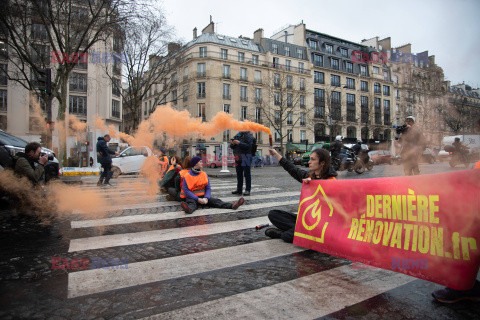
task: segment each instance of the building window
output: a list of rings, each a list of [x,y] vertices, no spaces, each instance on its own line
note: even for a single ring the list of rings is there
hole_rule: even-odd
[[[245,53],[242,52],[238,52],[238,61],[242,63],[245,61]]]
[[[373,74],[379,74],[379,68],[374,66],[373,69]]]
[[[340,48],[341,55],[345,57],[348,57],[348,49],[342,48]]]
[[[368,123],[369,121],[369,114],[368,97],[366,96],[361,96],[361,122],[364,123]]]
[[[197,84],[197,98],[205,98],[206,94],[206,86],[205,82],[200,82],[198,83]]]
[[[231,99],[230,92],[230,84],[223,84],[223,99],[231,100],[229,99]]]
[[[375,120],[375,124],[379,124],[380,125],[382,124],[381,113],[381,103],[380,98],[374,98],[374,108]]]
[[[323,56],[318,54],[313,54],[313,58],[314,64],[315,66],[322,67],[323,65]]]
[[[197,108],[197,117],[202,118],[202,122],[205,122],[206,120],[206,107],[204,103],[198,103]]]
[[[300,108],[304,108],[302,109],[306,108],[305,99],[305,95],[300,95]]]
[[[202,57],[207,57],[207,47],[200,47],[199,50],[199,56]]]
[[[304,78],[300,78],[299,81],[299,88],[301,91],[305,91],[305,80]]]
[[[316,50],[317,50],[318,42],[313,40],[309,39],[309,45],[311,49]]]
[[[120,102],[116,100],[112,100],[112,117],[116,118],[120,118]]]
[[[341,120],[341,103],[340,92],[338,92],[332,91],[331,94],[332,108],[331,112],[332,112],[331,116],[333,120]]]
[[[314,83],[323,84],[324,84],[324,74],[325,73],[321,72],[314,71]]]
[[[81,92],[87,92],[87,74],[79,73],[72,72],[69,77],[69,87],[70,91]],[[120,95],[120,85],[119,87],[120,80],[116,79],[112,81],[112,93],[117,94],[115,95]]]
[[[204,63],[198,63],[197,66],[197,76],[200,77],[205,77],[206,75],[206,64]]]
[[[347,127],[347,138],[354,139],[356,138],[356,128],[354,127]]]
[[[280,134],[278,130],[276,129],[275,128],[275,132],[274,134],[275,138],[275,142],[279,142],[280,140]]]
[[[330,54],[334,53],[333,52],[333,46],[329,44],[325,44],[325,51]]]
[[[262,71],[256,70],[255,71],[255,83],[262,83],[261,72]]]
[[[331,58],[331,63],[332,69],[337,70],[339,70],[339,60],[337,59]]]
[[[188,85],[185,85],[183,91],[183,101],[187,101],[188,99]]]
[[[276,87],[280,87],[280,78],[279,74],[275,73],[274,76],[274,86]]]
[[[356,121],[355,99],[355,95],[353,94],[346,94],[347,104],[347,121],[354,122]]]
[[[257,103],[261,103],[262,101],[262,97],[261,88],[255,88],[255,102]]]
[[[383,101],[384,107],[384,125],[391,125],[390,114],[390,102],[389,100],[385,100]]]
[[[258,65],[259,61],[259,56],[257,55],[252,55],[252,62],[254,65]]]
[[[4,86],[8,85],[8,76],[7,69],[8,65],[6,64],[0,64],[0,85],[4,85]]]
[[[31,38],[37,40],[41,40],[46,41],[47,39],[47,32],[44,24],[37,23],[33,23],[32,26]]]
[[[347,72],[352,73],[353,73],[353,64],[350,62],[345,62],[346,70]]]
[[[230,66],[228,65],[223,65],[223,78],[228,79],[230,79]]]
[[[0,90],[0,111],[7,111],[7,90]]]
[[[299,72],[302,73],[304,72],[304,63],[300,62],[298,64]]]
[[[381,87],[380,83],[374,83],[374,93],[376,93],[380,94],[381,92]]]
[[[285,67],[286,71],[290,71],[291,69],[291,60],[285,60]]]
[[[246,81],[247,79],[247,69],[245,68],[240,68],[240,80]]]
[[[394,90],[396,91],[396,99],[400,99],[400,90],[396,89],[398,90]]]
[[[255,109],[255,122],[261,124],[262,122],[261,112],[261,108],[257,107]]]
[[[228,50],[226,49],[221,49],[221,59],[228,59]]]
[[[389,72],[388,71],[384,71],[383,73],[384,75],[384,79],[385,81],[389,81],[390,80],[389,76]]]
[[[172,100],[173,104],[175,104],[176,106],[177,102],[177,90],[173,90],[172,93]]]
[[[340,86],[340,76],[334,75],[332,73],[331,78],[331,86],[341,87]]]
[[[303,59],[303,49],[297,49],[297,54],[298,58]]]
[[[361,81],[361,91],[368,92],[368,82],[366,81]]]
[[[230,113],[230,104],[224,104],[223,107],[223,111],[226,113]]]
[[[325,97],[325,93],[324,89],[316,88],[314,90],[314,96],[315,104],[317,104],[319,102],[324,102]]]
[[[248,112],[247,114],[248,109],[247,106],[241,106],[241,119],[242,121],[247,119],[248,117]]]
[[[390,88],[389,86],[385,86],[384,84],[383,89],[383,94],[387,96],[390,96]]]
[[[280,93],[278,92],[274,92],[274,105],[276,106],[280,106]]]
[[[247,86],[240,86],[240,100],[243,101],[248,101],[247,90]]]
[[[184,70],[184,74],[183,78],[184,80],[188,78],[188,67],[185,67]]]
[[[305,113],[300,113],[300,126],[306,126],[306,117]]]
[[[355,80],[352,78],[346,78],[346,85],[348,89],[355,89]]]
[[[172,74],[171,79],[171,84],[172,86],[176,85],[178,81],[178,77],[176,72]]]
[[[275,124],[279,124],[281,123],[281,119],[280,112],[279,110],[274,110],[274,120]]]
[[[314,108],[314,118],[324,118],[325,110],[324,106],[322,105],[315,105]]]
[[[288,142],[292,143],[293,141],[293,131],[292,129],[288,129],[287,132],[287,142]]]
[[[285,54],[286,56],[290,56],[290,47],[286,46],[285,47]]]
[[[305,142],[306,140],[306,131],[304,130],[300,130],[300,140],[301,142]]]
[[[112,94],[116,96],[120,96],[121,94],[121,80],[119,79],[113,79],[112,82]],[[82,92],[86,92],[86,84],[85,86],[85,90]]]
[[[278,53],[278,44],[274,43],[272,43],[272,49],[273,53],[279,54]]]
[[[230,130],[225,130],[223,133],[223,141],[226,142],[230,142]]]
[[[366,66],[362,65],[360,67],[360,72],[361,76],[367,76],[367,70]]]
[[[293,89],[293,80],[292,76],[288,76],[286,77],[287,83],[287,89]]]
[[[293,95],[291,93],[287,93],[287,107],[291,108],[293,105]]]
[[[293,112],[289,111],[288,113],[287,111],[287,125],[293,125]]]
[[[393,82],[398,84],[398,76],[394,75],[393,74],[392,79]]]
[[[69,113],[72,114],[84,116],[88,115],[87,114],[87,98],[82,96],[74,96],[70,95],[69,100]]]

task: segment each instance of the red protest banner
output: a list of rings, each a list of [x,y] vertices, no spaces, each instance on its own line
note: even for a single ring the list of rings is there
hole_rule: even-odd
[[[391,270],[444,285],[457,290],[472,289],[480,264],[480,169],[454,172],[419,176],[354,180],[314,180],[307,184],[303,184],[295,232],[294,244],[314,250],[370,265]]]

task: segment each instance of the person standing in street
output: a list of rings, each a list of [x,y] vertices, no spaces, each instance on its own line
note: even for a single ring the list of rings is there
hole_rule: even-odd
[[[408,116],[406,119],[406,126],[401,135],[399,141],[402,147],[400,153],[403,163],[404,171],[405,175],[419,175],[420,173],[419,167],[418,165],[419,159],[425,149],[425,139],[422,132],[416,127],[415,122],[415,118],[412,116]]]
[[[245,192],[242,194],[245,196],[249,196],[251,191],[251,176],[252,154],[252,149],[254,142],[254,138],[252,134],[248,131],[241,131],[233,138],[231,143],[231,147],[233,151],[235,159],[235,163],[237,182],[237,189],[231,193],[241,195],[243,188],[243,177],[245,177]]]
[[[103,137],[99,137],[96,145],[97,155],[97,161],[102,165],[103,171],[96,186],[103,186],[101,185],[109,186],[113,186],[110,184],[110,180],[113,175],[112,168],[112,160],[110,155],[113,154],[118,157],[119,153],[115,151],[110,149],[107,144],[111,139],[110,135],[108,133]]]

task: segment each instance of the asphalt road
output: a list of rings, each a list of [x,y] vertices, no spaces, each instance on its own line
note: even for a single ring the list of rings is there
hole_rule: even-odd
[[[301,186],[279,167],[253,168],[252,194],[236,212],[229,209],[202,209],[185,216],[177,202],[167,202],[164,195],[147,195],[147,180],[136,176],[119,177],[115,188],[103,189],[96,187],[94,177],[83,178],[82,190],[91,190],[103,195],[110,202],[103,215],[84,216],[79,212],[72,212],[58,219],[50,226],[41,226],[35,218],[16,214],[14,208],[0,210],[1,227],[0,240],[0,319],[136,319],[140,318],[165,319],[351,319],[406,319],[480,319],[480,303],[462,302],[452,305],[442,305],[432,300],[431,293],[442,286],[387,270],[366,268],[350,261],[267,238],[262,230],[257,232],[253,226],[268,222],[267,214],[273,207],[296,212]],[[339,179],[364,179],[402,175],[402,166],[379,165],[361,175],[351,172],[339,172]],[[215,196],[228,201],[236,200],[230,192],[235,189],[235,176],[210,178]],[[421,164],[422,175],[451,171],[447,163]],[[206,169],[212,176],[218,174],[221,169]]]

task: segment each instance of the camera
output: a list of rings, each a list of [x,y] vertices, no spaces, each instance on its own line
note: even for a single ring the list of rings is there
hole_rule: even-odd
[[[54,157],[53,154],[48,154],[48,162],[49,161],[53,161]],[[42,157],[46,155],[47,155],[47,153],[43,152],[41,152],[40,155]]]
[[[396,133],[399,134],[406,133],[408,129],[408,128],[406,124],[404,124],[404,125],[396,127]]]

